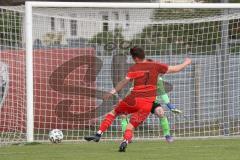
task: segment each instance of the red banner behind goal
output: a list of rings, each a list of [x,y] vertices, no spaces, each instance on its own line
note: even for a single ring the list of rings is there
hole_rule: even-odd
[[[89,124],[89,122],[92,118],[96,117],[95,112],[88,112],[96,107],[96,100],[94,97],[96,93],[96,75],[97,77],[96,67],[95,50],[91,48],[77,48],[75,49],[43,49],[35,50],[34,55],[34,129],[54,129],[52,128],[67,129],[79,128]],[[0,61],[7,65],[8,75],[9,78],[7,87],[5,87],[4,92],[5,98],[2,98],[2,103],[0,115],[0,130],[9,132],[16,131],[26,131],[26,88],[25,55],[25,51],[5,51],[0,53]]]

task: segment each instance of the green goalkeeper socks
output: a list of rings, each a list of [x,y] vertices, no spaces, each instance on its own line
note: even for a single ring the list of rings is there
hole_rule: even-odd
[[[162,117],[164,118],[160,118],[160,123],[163,131],[163,135],[165,136],[170,135],[170,130],[169,123],[167,117]]]
[[[121,121],[122,132],[124,133],[126,129],[128,123],[128,119],[126,118],[122,118]]]

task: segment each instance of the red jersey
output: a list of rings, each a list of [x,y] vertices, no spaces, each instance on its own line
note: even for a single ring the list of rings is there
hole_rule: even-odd
[[[160,74],[164,74],[166,73],[168,69],[168,65],[166,64],[155,62],[147,62],[149,61],[135,64],[129,68],[126,78],[133,80],[134,80],[134,87],[132,91],[132,94],[136,93],[140,96],[135,95],[138,97],[147,97],[156,96],[157,85],[158,75]]]
[[[141,124],[148,116],[151,110],[153,102],[155,101],[157,88],[157,83],[158,75],[166,73],[168,69],[168,65],[154,62],[141,62],[143,63],[138,63],[132,66],[129,70],[126,77],[128,79],[134,80],[134,87],[131,93],[127,96],[121,101],[119,103],[114,110],[116,114],[116,115],[125,114],[132,114],[131,119],[130,117],[130,122],[135,128]]]

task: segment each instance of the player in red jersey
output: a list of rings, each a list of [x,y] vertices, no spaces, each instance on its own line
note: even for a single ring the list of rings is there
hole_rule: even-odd
[[[116,88],[109,93],[103,96],[105,100],[106,100],[119,91],[130,81],[134,81],[134,86],[130,94],[118,103],[112,111],[107,114],[105,118],[101,124],[97,133],[93,136],[88,136],[84,137],[85,140],[99,142],[101,136],[108,128],[112,123],[117,116],[124,114],[131,114],[130,121],[127,126],[125,131],[124,138],[119,148],[119,152],[125,152],[128,142],[132,139],[133,133],[133,129],[139,126],[148,116],[150,112],[152,107],[152,103],[156,100],[157,83],[158,75],[162,75],[168,73],[173,73],[178,72],[182,70],[190,64],[191,64],[191,59],[188,58],[181,64],[173,66],[169,66],[166,64],[155,62],[150,62],[145,60],[145,55],[143,49],[138,47],[134,47],[130,49],[130,53],[135,63],[134,65],[130,67],[127,74],[125,78],[117,84]]]

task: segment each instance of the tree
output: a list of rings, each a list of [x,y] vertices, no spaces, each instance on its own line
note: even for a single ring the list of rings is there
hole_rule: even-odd
[[[21,45],[22,33],[21,34],[22,28],[22,19],[19,13],[17,12],[4,9],[1,9],[0,7],[0,45],[6,47],[13,47]]]
[[[214,3],[221,3],[224,1],[222,0],[197,0],[197,2],[201,2]],[[239,0],[228,0],[227,4],[228,3],[239,3]]]
[[[115,30],[111,31],[106,31],[100,32],[93,36],[94,37],[89,40],[89,43],[97,44],[98,45],[104,47],[105,53],[105,55],[111,55],[113,50],[121,51],[121,49],[120,45],[124,42],[124,38],[122,34],[122,29],[120,28],[116,28]]]
[[[213,49],[216,49],[216,45],[221,42],[221,26],[219,21],[205,22],[192,22],[198,18],[201,19],[208,16],[213,15],[217,13],[221,13],[221,10],[207,10],[193,9],[158,9],[154,11],[152,18],[155,24],[151,24],[145,27],[140,34],[137,35],[135,39],[131,40],[133,45],[137,45],[144,46],[147,54],[151,54],[155,51],[155,54],[169,54],[167,50],[170,50],[172,54],[178,54],[190,52],[192,53],[196,53],[200,51],[208,54],[212,54]],[[186,21],[190,21],[187,24]],[[208,53],[209,50],[212,53]]]

